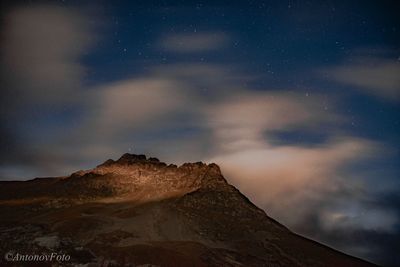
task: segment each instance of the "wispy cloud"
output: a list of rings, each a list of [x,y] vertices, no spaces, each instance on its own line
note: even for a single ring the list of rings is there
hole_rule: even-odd
[[[11,9],[3,18],[2,28],[1,59],[2,67],[0,72],[2,83],[0,102],[0,136],[2,148],[0,159],[0,164],[17,163],[20,171],[25,168],[29,170],[34,166],[47,162],[51,165],[49,158],[57,162],[61,155],[54,155],[47,157],[49,152],[42,153],[33,140],[38,138],[32,130],[38,131],[41,127],[41,123],[45,113],[47,118],[51,115],[70,110],[81,104],[83,93],[82,86],[85,75],[85,67],[81,64],[80,59],[89,48],[96,36],[90,17],[74,8],[67,8],[54,5],[32,5],[23,7],[18,6]],[[53,132],[49,134],[49,143],[57,135]],[[39,139],[45,139],[47,131],[43,131]],[[37,126],[32,128],[32,124]],[[30,173],[38,173],[34,171]]]
[[[93,107],[93,113],[91,118],[86,122],[89,124],[95,124],[102,129],[103,134],[109,131],[125,131],[139,128],[140,127],[149,127],[153,122],[156,123],[164,117],[173,112],[181,109],[185,106],[186,98],[185,92],[182,90],[182,86],[176,81],[164,79],[158,79],[156,77],[145,79],[135,79],[111,84],[97,89],[94,93],[98,101]]]
[[[205,52],[214,50],[222,48],[229,42],[229,37],[227,34],[220,32],[196,32],[192,33],[182,33],[172,34],[165,37],[160,41],[161,47],[168,51],[179,53],[190,53]]]
[[[320,123],[320,124],[335,120],[336,123],[340,120],[334,115],[324,109],[323,101],[318,97],[308,97],[300,93],[288,93],[280,91],[270,91],[266,93],[247,91],[238,91],[215,105],[206,107],[204,111],[209,118],[208,122],[219,144],[225,147],[229,150],[235,149],[237,145],[253,142],[255,147],[259,147],[260,143],[265,143],[264,135],[277,130],[300,128],[310,128]]]
[[[310,147],[293,144],[286,144],[276,145],[272,134],[275,130],[296,132],[302,129],[314,133],[320,131],[322,124],[326,129],[332,123],[336,125],[340,122],[344,122],[339,115],[325,110],[320,97],[309,98],[301,94],[291,94],[279,92],[258,93],[246,92],[235,96],[206,110],[208,124],[211,128],[216,149],[209,160],[221,164],[224,171],[232,182],[237,185],[257,203],[275,216],[289,223],[294,223],[302,210],[301,206],[311,200],[322,199],[324,193],[337,189],[339,184],[338,178],[341,170],[350,163],[362,160],[375,153],[378,145],[373,142],[349,136],[343,136],[338,132],[332,131],[329,135],[328,140]],[[287,213],[286,210],[294,210],[298,212]]]
[[[28,98],[31,101],[46,103],[62,102],[73,99],[80,86],[86,70],[79,61],[82,55],[93,41],[94,35],[90,24],[84,15],[77,10],[45,5],[29,7],[18,8],[6,15],[3,31],[2,58],[7,67],[2,74],[4,78],[14,90],[19,91],[19,94]]]
[[[221,164],[226,176],[236,185],[273,216],[290,225],[295,224],[299,217],[305,216],[312,202],[317,202],[323,200],[326,194],[341,190],[340,186],[342,177],[347,175],[341,172],[347,165],[358,161],[373,153],[373,145],[364,140],[347,138],[333,140],[320,146],[311,148],[291,146],[271,146],[266,143],[260,143],[258,148],[241,149],[231,153],[224,153],[210,159]],[[362,226],[362,222],[358,222],[360,227]]]
[[[384,54],[366,53],[364,49],[363,54],[353,59],[352,61],[345,64],[329,68],[323,72],[327,78],[337,82],[357,88],[363,92],[390,100],[400,100],[400,62],[396,56],[387,56]]]
[[[272,217],[277,219],[296,231],[361,257],[372,254],[371,247],[359,241],[368,235],[355,237],[355,232],[395,233],[400,220],[396,210],[379,205],[373,208],[370,204],[370,196],[374,189],[368,188],[365,178],[357,179],[350,170],[355,163],[365,162],[385,154],[379,143],[353,136],[344,135],[339,131],[329,131],[327,139],[309,146],[293,143],[275,144],[273,131],[290,131],[296,133],[304,130],[314,134],[330,128],[330,124],[339,125],[346,122],[336,110],[326,111],[323,107],[323,99],[316,97],[309,99],[300,94],[291,94],[275,92],[245,92],[207,109],[207,119],[213,135],[213,144],[214,150],[206,161],[216,162],[221,166],[225,177]],[[353,235],[350,243],[346,244],[347,234]],[[341,234],[336,237],[334,233]]]

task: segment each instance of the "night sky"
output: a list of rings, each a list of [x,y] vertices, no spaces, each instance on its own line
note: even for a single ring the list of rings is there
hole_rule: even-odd
[[[88,169],[110,158],[117,158],[125,152],[155,156],[169,163],[181,163],[189,161],[217,162],[227,179],[270,215],[296,232],[345,252],[380,264],[400,265],[400,167],[400,23],[398,2],[376,1],[217,1],[202,2],[182,1],[148,1],[143,5],[137,1],[3,1],[1,8],[0,180],[5,180],[64,175],[80,169]]]

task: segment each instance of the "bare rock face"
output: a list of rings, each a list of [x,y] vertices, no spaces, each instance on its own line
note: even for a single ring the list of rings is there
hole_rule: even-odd
[[[31,253],[65,253],[71,256],[70,260],[62,263],[62,266],[130,266],[334,266],[374,266],[369,263],[341,253],[295,234],[268,216],[225,180],[217,164],[193,163],[186,163],[180,166],[166,164],[155,158],[148,158],[143,155],[125,154],[117,160],[108,160],[93,169],[76,172],[67,177],[36,179],[24,182],[0,182],[0,249],[4,254],[8,252]],[[0,266],[24,266],[5,261],[1,258]],[[52,266],[55,262],[45,262],[39,266]]]
[[[58,194],[66,194],[70,197],[79,193],[77,197],[82,198],[128,196],[133,196],[147,192],[149,198],[155,199],[165,197],[169,195],[183,195],[201,188],[214,188],[219,187],[220,189],[229,187],[220,170],[216,164],[205,164],[201,162],[193,163],[186,163],[179,167],[173,164],[169,165],[159,161],[157,158],[148,158],[144,155],[125,154],[116,161],[110,159],[93,169],[74,173],[68,178],[60,182],[60,189],[56,192],[63,191]]]

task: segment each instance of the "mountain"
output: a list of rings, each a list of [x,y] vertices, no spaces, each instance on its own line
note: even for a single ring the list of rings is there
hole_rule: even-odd
[[[217,164],[187,163],[180,166],[166,164],[155,158],[147,158],[143,155],[124,154],[120,159],[107,161],[91,170],[79,171],[65,177],[39,178],[27,181],[9,181],[0,183],[0,250],[4,255],[27,254],[66,254],[71,258],[67,261],[61,261],[60,266],[199,266],[333,266],[376,266],[367,262],[347,255],[296,234],[270,217],[225,180]],[[2,257],[0,266],[28,266],[28,262],[11,262]],[[58,261],[47,262],[41,261],[34,266],[54,266]]]

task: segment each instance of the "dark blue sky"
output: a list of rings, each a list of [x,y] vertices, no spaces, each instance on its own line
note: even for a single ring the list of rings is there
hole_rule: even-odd
[[[114,158],[125,152],[143,153],[176,163],[188,161],[213,161],[219,164],[228,180],[236,186],[269,214],[295,231],[340,250],[382,264],[400,265],[400,259],[394,248],[400,247],[400,176],[400,135],[400,87],[399,4],[395,1],[196,1],[152,1],[140,4],[135,1],[7,1],[2,3],[1,22],[0,179],[26,179],[38,176],[64,175],[79,169],[90,168],[110,157]]]

